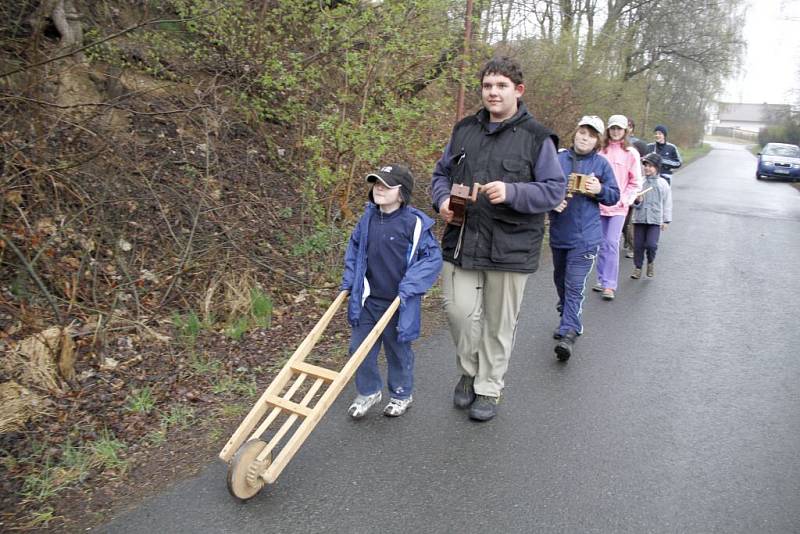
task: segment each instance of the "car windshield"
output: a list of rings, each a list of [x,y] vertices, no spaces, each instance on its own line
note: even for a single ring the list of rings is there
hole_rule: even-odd
[[[763,155],[800,158],[800,147],[796,146],[788,145],[767,145],[763,151]]]

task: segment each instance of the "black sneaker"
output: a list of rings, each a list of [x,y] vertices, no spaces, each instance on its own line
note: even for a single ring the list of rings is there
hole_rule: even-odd
[[[497,412],[497,406],[499,402],[499,397],[493,397],[481,395],[476,395],[476,399],[469,408],[469,418],[478,421],[487,421],[493,418]]]
[[[475,401],[476,395],[474,391],[474,377],[462,375],[455,388],[453,400],[455,406],[461,409],[467,408]]]
[[[555,345],[555,352],[559,361],[565,362],[572,356],[574,343],[577,337],[577,333],[571,330],[561,338],[561,340]]]

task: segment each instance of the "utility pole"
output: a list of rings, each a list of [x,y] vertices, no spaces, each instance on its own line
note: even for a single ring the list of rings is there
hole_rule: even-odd
[[[473,0],[467,0],[466,7],[464,41],[459,71],[459,87],[457,95],[456,112],[456,122],[460,121],[464,116],[465,84],[464,80],[466,73],[466,67],[470,52],[470,47],[472,31],[472,22]]]

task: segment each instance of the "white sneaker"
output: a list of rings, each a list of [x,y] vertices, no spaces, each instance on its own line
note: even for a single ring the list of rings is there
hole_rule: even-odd
[[[365,396],[358,394],[348,409],[348,413],[352,418],[357,419],[362,418],[372,406],[381,401],[382,397],[381,390],[373,394]]]
[[[385,407],[383,412],[385,416],[393,417],[397,417],[403,415],[409,408],[413,401],[413,396],[409,396],[408,398],[404,399],[391,398],[389,403]]]

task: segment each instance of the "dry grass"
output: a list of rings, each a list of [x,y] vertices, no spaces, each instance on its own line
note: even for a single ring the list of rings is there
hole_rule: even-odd
[[[59,391],[63,389],[63,384],[59,377],[60,372],[59,364],[63,359],[68,363],[73,362],[74,344],[66,329],[58,327],[52,327],[43,331],[25,338],[16,345],[15,349],[11,350],[3,361],[3,370],[5,374],[17,379],[25,385],[46,391]]]
[[[0,433],[7,433],[21,430],[25,427],[25,423],[29,420],[39,416],[48,414],[48,404],[47,400],[14,381],[9,381],[0,384],[0,406],[4,407],[0,415]]]

